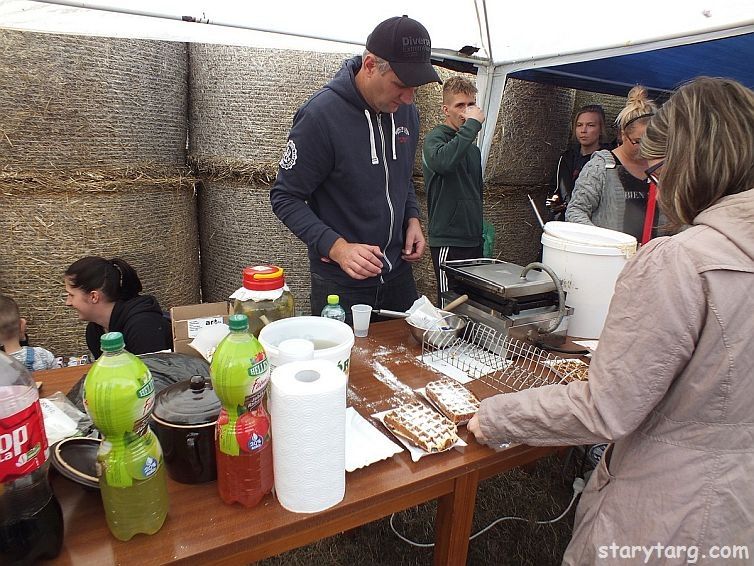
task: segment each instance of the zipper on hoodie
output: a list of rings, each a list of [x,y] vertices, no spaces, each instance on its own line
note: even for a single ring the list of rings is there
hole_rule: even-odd
[[[381,144],[382,162],[385,173],[385,194],[390,213],[390,226],[387,243],[385,249],[384,258],[388,266],[388,272],[392,271],[392,265],[387,254],[387,250],[392,240],[392,235],[394,223],[394,210],[389,193],[389,171],[386,153],[386,143],[381,118],[381,113],[377,113],[376,115]],[[381,274],[380,278],[382,283],[384,283],[384,281]]]

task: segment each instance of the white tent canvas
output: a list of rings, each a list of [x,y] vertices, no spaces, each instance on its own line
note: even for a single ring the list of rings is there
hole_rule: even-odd
[[[636,0],[630,4],[609,4],[594,10],[582,11],[567,3],[551,0],[533,0],[518,3],[480,0],[415,0],[411,2],[386,0],[377,4],[338,0],[315,2],[292,0],[282,3],[237,2],[230,0],[142,0],[87,2],[71,0],[48,1],[0,0],[0,27],[33,31],[240,45],[336,52],[360,52],[369,32],[380,20],[407,12],[426,26],[432,38],[434,58],[466,61],[477,67],[480,102],[489,117],[485,124],[495,124],[507,75],[517,71],[643,52],[715,39],[754,33],[754,2],[747,0]],[[489,153],[493,128],[482,130],[481,145],[484,160]],[[473,56],[464,56],[458,51],[465,46],[479,48]],[[742,67],[750,68],[751,55],[740,55]]]

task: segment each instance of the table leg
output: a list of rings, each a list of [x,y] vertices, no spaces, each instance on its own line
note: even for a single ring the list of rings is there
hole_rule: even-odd
[[[438,499],[438,505],[435,523],[435,543],[433,561],[435,566],[457,566],[466,564],[469,539],[474,511],[479,475],[478,471],[474,471],[455,479],[453,492]]]

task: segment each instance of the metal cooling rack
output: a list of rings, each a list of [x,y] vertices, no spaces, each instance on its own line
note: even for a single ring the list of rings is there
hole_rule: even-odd
[[[422,361],[429,365],[441,366],[446,364],[464,372],[469,378],[478,380],[501,392],[519,391],[544,385],[564,383],[567,377],[559,375],[554,369],[561,358],[557,358],[544,350],[502,334],[483,323],[468,321],[463,333],[444,347],[433,346],[429,332],[425,333],[425,338],[422,342]]]

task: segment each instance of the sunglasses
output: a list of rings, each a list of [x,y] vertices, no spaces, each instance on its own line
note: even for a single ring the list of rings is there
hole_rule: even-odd
[[[646,177],[650,179],[655,185],[659,185],[659,179],[656,174],[657,170],[664,165],[664,159],[654,165],[645,170]]]

